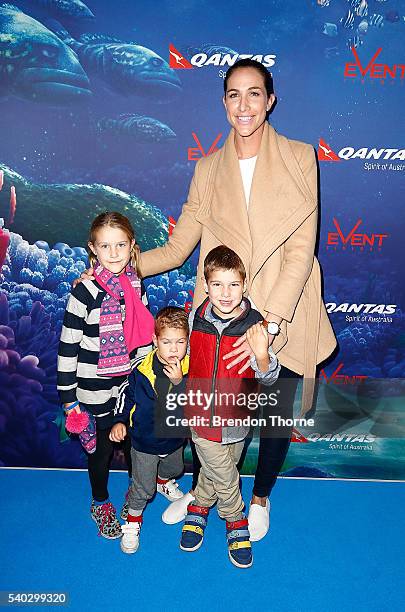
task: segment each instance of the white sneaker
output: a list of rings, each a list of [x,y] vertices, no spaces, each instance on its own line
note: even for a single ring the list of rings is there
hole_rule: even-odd
[[[175,479],[172,479],[163,484],[157,483],[157,491],[165,497],[172,502],[178,500],[182,498],[184,494],[179,488],[179,484],[177,483]]]
[[[254,504],[250,503],[248,518],[250,539],[253,542],[261,540],[268,532],[270,524],[270,503],[267,498],[265,507],[258,504]]]
[[[120,544],[121,549],[124,553],[131,554],[136,552],[139,546],[139,536],[140,532],[141,524],[137,522],[131,522],[121,525],[123,535],[121,539]]]
[[[180,522],[184,520],[187,514],[187,508],[190,503],[195,499],[193,495],[188,492],[179,499],[171,503],[162,515],[162,521],[167,524],[175,524]]]

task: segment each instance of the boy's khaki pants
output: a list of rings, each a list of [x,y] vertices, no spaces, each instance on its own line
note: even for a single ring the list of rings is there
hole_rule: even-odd
[[[244,505],[239,486],[239,474],[237,467],[244,445],[244,441],[228,444],[223,444],[201,438],[192,429],[192,438],[195,444],[197,453],[202,466],[194,493],[195,499],[195,504],[205,507],[210,507],[217,502],[219,516],[229,522],[241,519]]]

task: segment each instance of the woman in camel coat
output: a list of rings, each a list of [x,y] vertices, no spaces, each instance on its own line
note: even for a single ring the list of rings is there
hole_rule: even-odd
[[[276,133],[266,120],[275,101],[271,76],[262,65],[251,60],[241,60],[228,70],[224,84],[224,104],[232,129],[222,149],[197,163],[186,204],[169,240],[164,246],[141,254],[141,271],[144,276],[154,275],[180,266],[201,241],[193,307],[197,307],[205,297],[203,285],[203,260],[211,249],[222,244],[232,249],[241,257],[247,271],[247,295],[276,333],[270,337],[282,367],[279,378],[296,379],[290,401],[292,405],[298,375],[304,375],[302,406],[303,414],[311,407],[316,367],[332,353],[337,343],[322,300],[320,269],[314,251],[317,232],[317,166],[313,147],[304,143],[288,139]],[[262,539],[269,527],[269,495],[286,456],[290,437],[285,438],[260,438],[259,454],[252,500],[249,512],[249,527],[252,541]],[[178,521],[185,508],[175,517],[181,503],[185,505],[192,497],[188,493],[183,499],[173,503],[165,513],[167,522]],[[243,343],[230,354],[232,366],[246,359],[249,353]],[[254,165],[253,180],[243,169],[243,159]]]

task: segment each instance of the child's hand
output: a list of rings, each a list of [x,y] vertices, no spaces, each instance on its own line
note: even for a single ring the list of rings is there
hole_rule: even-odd
[[[81,412],[80,406],[79,404],[73,407],[74,408],[69,408],[69,404],[65,404],[64,407],[65,413],[67,417],[72,411],[74,411],[78,414],[82,413]]]
[[[269,335],[267,331],[261,324],[262,323],[257,323],[248,329],[246,333],[246,338],[248,343],[250,347],[254,353],[257,361],[266,359],[268,356],[269,339]]]
[[[125,424],[121,423],[116,423],[112,428],[109,435],[109,439],[114,442],[120,442],[125,438],[127,431]]]
[[[78,279],[77,277],[73,282],[73,287],[75,288],[78,284],[84,280],[94,280],[94,275],[93,277],[94,270],[91,266],[90,268],[85,270]]]
[[[177,385],[181,383],[183,376],[181,368],[180,360],[176,357],[176,362],[166,364],[162,371],[166,374],[173,385]]]

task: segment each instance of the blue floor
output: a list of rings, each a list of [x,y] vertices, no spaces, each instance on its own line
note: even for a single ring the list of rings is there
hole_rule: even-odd
[[[180,526],[165,526],[159,518],[167,503],[160,495],[146,508],[139,551],[133,555],[124,555],[120,550],[118,541],[108,541],[97,536],[95,523],[89,518],[87,473],[81,472],[18,470],[0,470],[1,517],[0,556],[0,590],[47,591],[68,591],[70,598],[68,609],[78,611],[184,611],[197,612],[253,610],[261,611],[405,611],[405,529],[404,524],[405,484],[280,479],[272,495],[272,526],[267,538],[254,544],[254,566],[247,570],[239,570],[228,562],[223,526],[214,509],[211,513],[203,547],[195,553],[183,553],[178,546]],[[110,482],[111,500],[119,507],[128,481],[123,473],[113,473]],[[243,478],[244,500],[249,499],[253,479]],[[184,477],[180,484],[185,491],[190,483],[189,477]]]

